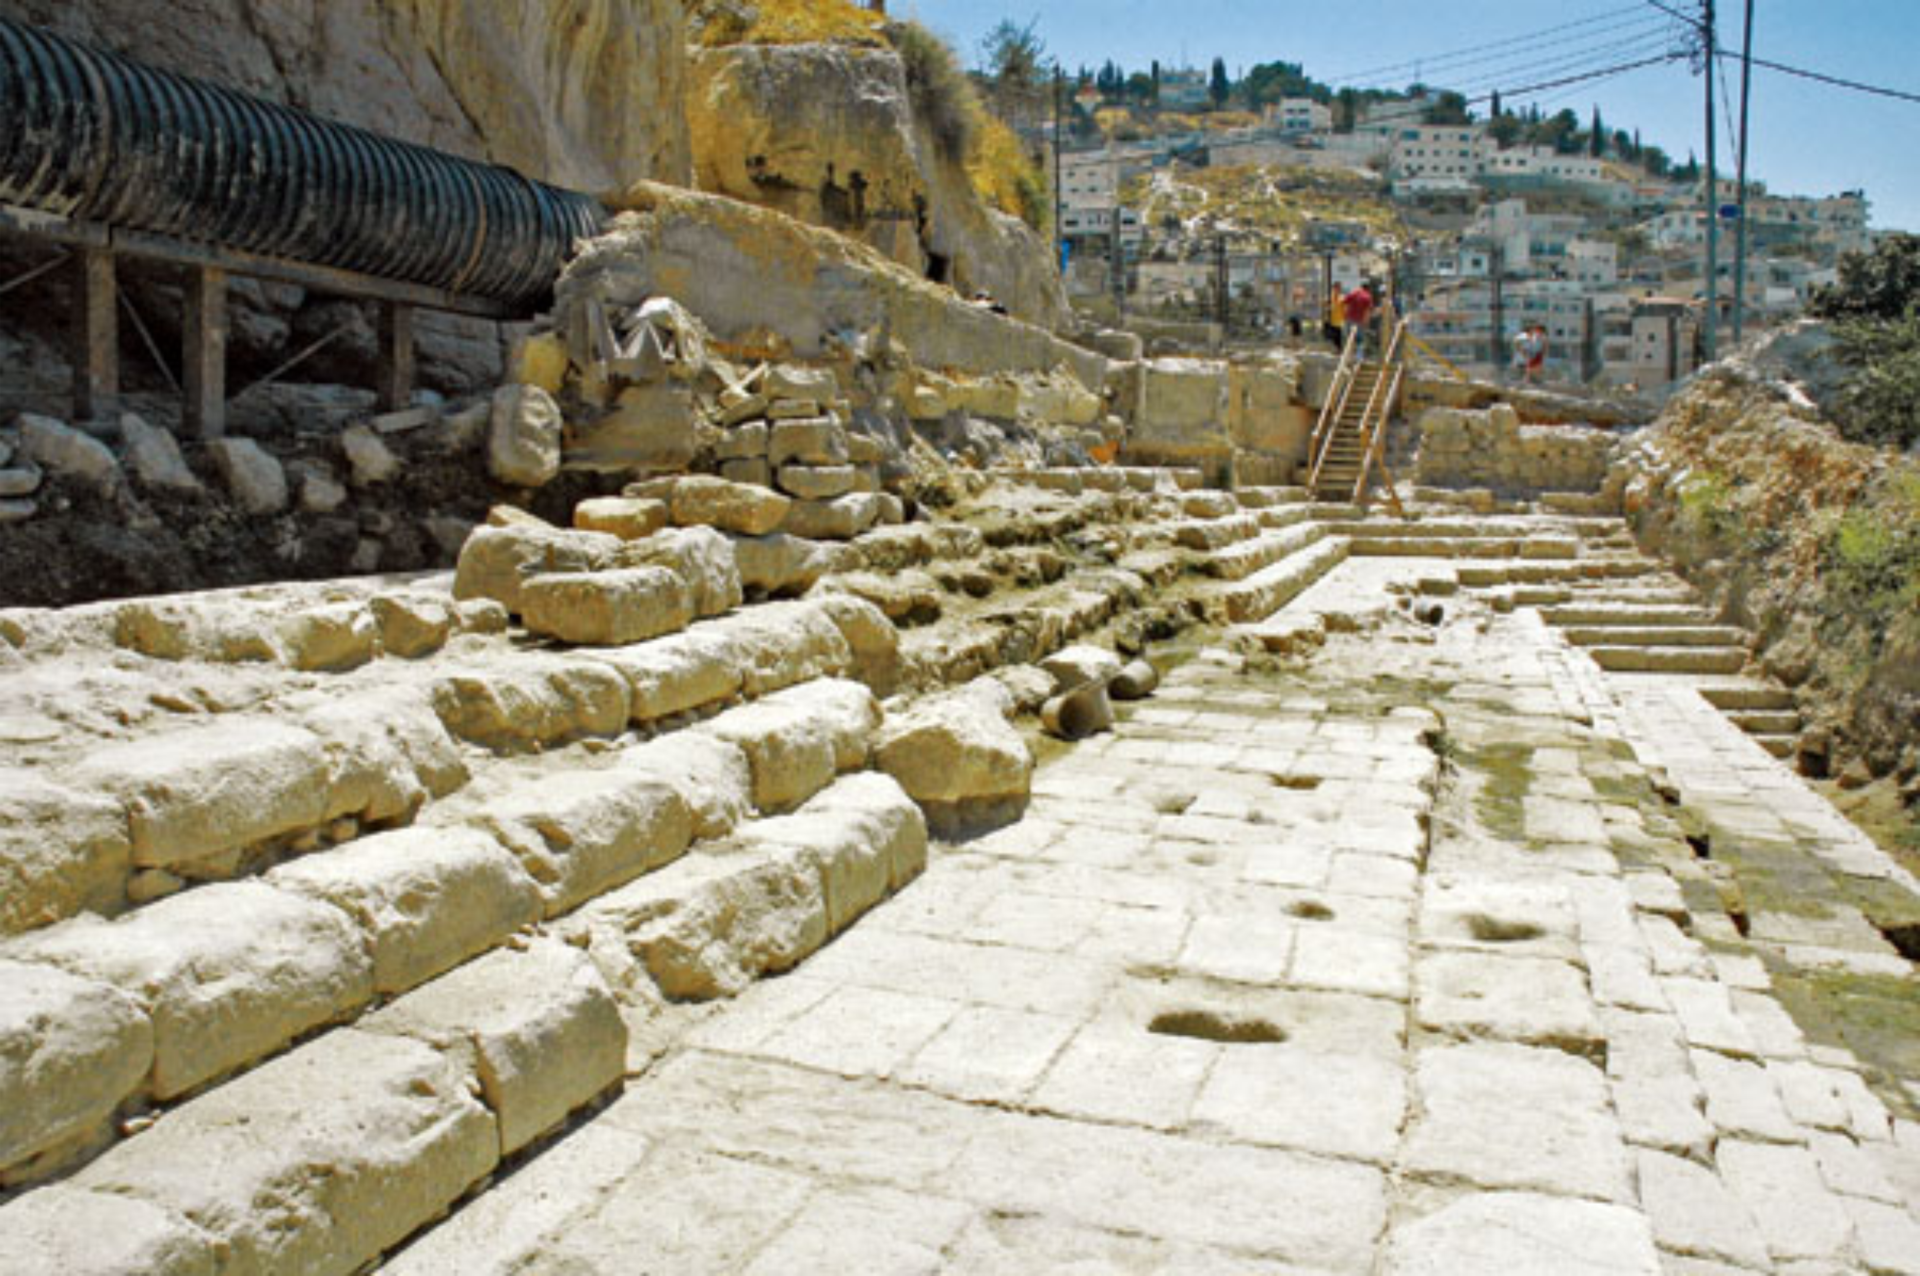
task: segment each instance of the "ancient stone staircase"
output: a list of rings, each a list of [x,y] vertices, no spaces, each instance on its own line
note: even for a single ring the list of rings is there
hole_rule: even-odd
[[[217,1252],[254,1269],[352,1271],[388,1251],[622,1085],[631,1058],[677,1007],[735,994],[758,978],[793,967],[922,870],[930,819],[953,822],[939,767],[896,759],[946,688],[1037,660],[1084,635],[1261,620],[1345,557],[1347,542],[1297,488],[1231,495],[1190,490],[1191,475],[1002,476],[963,517],[803,545],[692,526],[631,541],[507,519],[472,538],[458,575],[243,591],[6,616],[10,702],[48,728],[7,760],[0,801],[41,849],[31,861],[11,835],[0,1042],[32,1042],[32,1067],[0,1066],[1,1226],[28,1261],[61,1271],[190,1270]],[[646,639],[600,643],[540,639],[512,615],[558,629],[638,623]],[[1012,676],[988,720],[1046,690]],[[663,563],[684,596],[642,566]]]

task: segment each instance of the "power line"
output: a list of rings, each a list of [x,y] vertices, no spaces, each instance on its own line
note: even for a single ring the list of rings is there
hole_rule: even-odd
[[[1920,93],[1864,83],[1804,68],[1791,66],[1757,57],[1752,58],[1753,65],[1785,74],[1855,91],[1909,102],[1920,103]],[[1722,57],[1737,57],[1737,55],[1723,54]]]
[[[1530,92],[1528,86],[1512,87],[1512,80],[1544,76],[1552,83],[1578,83],[1588,72],[1603,73],[1619,65],[1619,59],[1627,59],[1632,66],[1643,65],[1642,58],[1653,57],[1666,42],[1641,39],[1596,49],[1576,57],[1563,57],[1504,68],[1499,74],[1475,79],[1447,90],[1460,93],[1468,105],[1489,100],[1497,93],[1504,101]],[[1403,106],[1369,115],[1367,123],[1370,127],[1393,124],[1421,117],[1431,108],[1429,104]],[[1668,51],[1657,54],[1656,60],[1676,60],[1685,55]],[[1605,51],[1610,59],[1598,66],[1593,65],[1593,55]],[[1571,79],[1558,78],[1561,72],[1569,73]]]
[[[1703,18],[1699,15],[1690,15],[1674,8],[1661,0],[1643,0],[1646,4],[1673,18],[1697,29],[1704,25]]]
[[[1505,40],[1365,69],[1340,73],[1329,78],[1333,83],[1344,83],[1408,70],[1423,71],[1428,68],[1495,59],[1542,46],[1583,40],[1647,22],[1649,16],[1637,9],[1619,9],[1586,20],[1553,27]],[[1569,39],[1563,34],[1579,27],[1600,27]]]

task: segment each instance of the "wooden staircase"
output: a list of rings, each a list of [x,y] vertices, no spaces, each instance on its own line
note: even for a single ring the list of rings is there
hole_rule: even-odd
[[[1382,358],[1368,361],[1357,356],[1357,333],[1350,334],[1309,448],[1310,466],[1306,484],[1317,501],[1364,503],[1375,470],[1385,479],[1382,488],[1395,513],[1405,518],[1384,456],[1387,428],[1398,402],[1406,368],[1407,335],[1404,323],[1387,314],[1381,328],[1391,334]]]

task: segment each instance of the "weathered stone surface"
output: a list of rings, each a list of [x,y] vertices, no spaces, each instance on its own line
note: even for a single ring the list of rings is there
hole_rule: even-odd
[[[73,1179],[72,1185],[150,1203],[190,1221],[220,1247],[222,1273],[352,1272],[436,1216],[497,1164],[500,1142],[494,1117],[466,1090],[458,1063],[419,1041],[346,1029],[332,1032],[172,1112],[150,1131],[111,1150]]]
[[[669,522],[666,503],[658,500],[624,497],[601,497],[582,501],[575,507],[573,518],[575,529],[613,535],[628,541],[641,539],[661,530]]]
[[[376,595],[367,602],[378,628],[380,647],[384,654],[405,659],[413,659],[431,654],[444,646],[452,630],[453,614],[451,607],[440,599],[425,595],[395,593]]]
[[[247,513],[259,515],[278,513],[288,507],[289,495],[286,474],[280,463],[251,439],[230,437],[215,440],[209,446],[210,455],[232,498]]]
[[[772,595],[796,596],[809,590],[829,569],[828,549],[818,543],[776,531],[772,535],[737,538],[734,542],[735,559],[744,587]]]
[[[1482,1187],[1553,1191],[1607,1200],[1631,1201],[1630,1171],[1619,1129],[1612,1119],[1603,1075],[1590,1064],[1556,1050],[1501,1044],[1476,1044],[1424,1050],[1419,1056],[1415,1084],[1422,1115],[1415,1122],[1404,1153],[1405,1165],[1417,1174],[1471,1182]]]
[[[0,469],[0,499],[26,497],[36,492],[42,484],[43,476],[40,470],[30,467]]]
[[[815,677],[844,675],[854,667],[854,656],[847,640],[826,603],[809,599],[758,605],[726,620],[726,633],[743,660],[744,691],[750,698],[764,695]]]
[[[487,461],[489,473],[500,482],[514,486],[532,488],[544,486],[558,474],[562,458],[563,415],[551,395],[534,385],[508,384],[495,391],[487,440]]]
[[[1636,1154],[1641,1197],[1660,1245],[1675,1253],[1721,1260],[1752,1269],[1765,1269],[1769,1262],[1767,1248],[1751,1215],[1711,1170],[1691,1160],[1642,1149]]]
[[[514,855],[539,888],[548,918],[563,913],[611,888],[672,861],[686,851],[693,835],[692,814],[676,786],[629,767],[602,771],[567,771],[512,790],[489,804],[479,819]]]
[[[836,466],[845,464],[847,458],[845,430],[829,417],[809,418],[777,421],[773,424],[769,441],[768,461],[777,470],[791,464],[810,466]]]
[[[203,485],[187,466],[176,441],[171,433],[148,423],[137,415],[126,413],[121,416],[119,426],[126,464],[140,485],[148,489],[183,496],[197,495],[204,491]]]
[[[402,468],[400,460],[374,429],[365,425],[358,425],[345,430],[340,437],[340,446],[349,464],[354,485],[364,487],[387,482],[397,476]]]
[[[520,588],[520,609],[528,631],[553,637],[570,644],[592,646],[620,646],[683,630],[694,616],[693,601],[681,578],[665,567],[645,566],[589,573],[538,575],[525,579]]]
[[[619,765],[640,776],[672,786],[687,808],[692,836],[703,840],[723,837],[752,815],[753,776],[746,754],[736,746],[700,732],[685,732],[646,743],[622,752]]]
[[[762,536],[775,530],[785,517],[790,504],[784,497],[766,488],[707,476],[685,476],[675,483],[670,502],[673,521],[681,527],[706,526],[744,536]]]
[[[744,597],[730,539],[709,527],[670,528],[645,539],[623,543],[617,559],[621,566],[660,566],[672,570],[686,586],[698,616],[713,617],[737,607]]]
[[[456,600],[490,598],[517,614],[521,606],[520,591],[526,577],[543,573],[596,571],[613,565],[622,542],[619,538],[601,533],[558,530],[545,525],[516,524],[512,526],[487,526],[474,529],[459,554],[453,590]]]
[[[876,738],[875,755],[878,766],[894,778],[926,811],[936,831],[1004,818],[1023,809],[1031,789],[1033,758],[1024,740],[1005,718],[1009,696],[999,684],[982,678],[961,690],[929,698],[887,719]]]
[[[86,756],[70,774],[76,786],[117,796],[129,813],[133,862],[142,867],[166,867],[212,857],[318,824],[325,810],[328,777],[326,756],[320,740],[305,730],[264,720],[232,720],[151,735],[133,742],[107,746]]]
[[[883,503],[881,495],[868,493],[852,493],[832,500],[822,501],[797,500],[793,503],[779,529],[793,536],[819,540],[849,540],[874,526],[880,518]]]
[[[770,427],[765,421],[748,421],[732,426],[722,435],[715,449],[716,456],[723,461],[764,461],[770,445]]]
[[[1122,668],[1122,660],[1112,652],[1104,648],[1082,645],[1064,648],[1038,661],[1040,667],[1053,677],[1055,692],[1064,692],[1096,681],[1104,683],[1118,675]]]
[[[1717,1147],[1717,1161],[1724,1181],[1753,1217],[1772,1257],[1779,1262],[1801,1259],[1833,1262],[1843,1260],[1849,1248],[1853,1225],[1839,1198],[1821,1181],[1816,1160],[1805,1147],[1764,1144],[1724,1138]]]
[[[789,464],[780,467],[777,480],[782,490],[799,500],[828,501],[855,491],[855,469],[850,466],[820,466]]]
[[[153,1029],[145,1014],[127,995],[107,985],[74,976],[56,968],[0,959],[0,1182],[15,1167],[49,1153],[54,1154],[101,1131],[120,1103],[140,1089],[153,1058]]]
[[[1549,1273],[1570,1276],[1659,1276],[1663,1269],[1644,1216],[1626,1207],[1517,1192],[1471,1194],[1417,1221],[1393,1229],[1384,1270],[1394,1276],[1457,1276],[1466,1272]]]
[[[9,1276],[29,1276],[49,1272],[97,1273],[101,1276],[214,1276],[217,1270],[214,1241],[184,1218],[158,1206],[109,1191],[95,1191],[62,1184],[31,1193],[0,1208],[0,1228],[7,1236],[7,1252],[0,1260]]]
[[[465,785],[470,775],[458,749],[423,692],[373,689],[356,694],[315,696],[310,707],[301,699],[287,703],[288,713],[323,740],[328,771],[325,822],[349,816],[367,824],[379,825],[410,820],[430,798],[442,797]]]
[[[340,848],[284,865],[269,873],[266,880],[277,888],[332,905],[354,921],[371,953],[375,991],[386,994],[406,991],[496,944],[543,914],[538,889],[519,862],[494,839],[477,830],[412,828],[366,837]]]
[[[701,727],[701,731],[743,750],[753,771],[753,804],[763,812],[772,813],[796,807],[831,782],[837,768],[835,731],[805,708],[769,699],[731,712]]]
[[[629,719],[631,694],[626,680],[618,671],[596,658],[557,656],[516,660],[510,665],[478,665],[451,673],[435,683],[432,692],[435,711],[455,738],[498,749],[521,749],[546,746],[582,736],[612,736],[624,729]]]
[[[926,859],[927,829],[919,808],[889,777],[865,774],[832,784],[793,814],[753,824],[743,835],[750,846],[783,846],[813,858],[823,879],[829,932],[839,934],[884,897],[922,872]]]
[[[296,488],[296,496],[299,508],[308,513],[329,514],[341,508],[349,498],[348,488],[336,480],[330,470],[310,462],[296,464],[291,468],[290,476]]]
[[[1605,1058],[1605,1038],[1593,1010],[1585,979],[1577,968],[1560,960],[1515,955],[1466,952],[1425,953],[1415,964],[1416,1012],[1420,1025],[1429,1030],[1554,1046],[1571,1052]]]
[[[773,470],[763,456],[724,460],[720,467],[720,476],[727,481],[750,486],[770,487],[773,481]],[[761,446],[764,452],[764,442]]]
[[[404,996],[365,1022],[366,1031],[414,1037],[458,1058],[469,1057],[483,1099],[498,1123],[501,1156],[508,1156],[541,1136],[625,1076],[628,1032],[611,992],[584,952],[544,939],[522,951],[504,950],[488,954]]]
[[[611,472],[670,474],[685,471],[696,455],[701,436],[690,388],[674,380],[661,380],[622,389],[614,409],[578,430],[575,438],[569,440],[568,465]]]
[[[84,484],[100,491],[111,490],[120,480],[120,469],[112,451],[96,439],[61,422],[31,413],[21,413],[18,419],[21,453],[46,471]]]
[[[305,671],[342,671],[355,668],[374,658],[379,628],[371,612],[359,602],[340,602],[304,609],[280,620],[274,628],[288,663],[294,668]]]
[[[58,787],[32,771],[0,768],[0,936],[57,921],[90,910],[112,915],[124,907],[131,848],[126,813],[118,803],[98,794]]]
[[[838,382],[831,370],[790,364],[775,364],[767,369],[762,391],[773,400],[802,400],[821,405],[839,397]]]
[[[256,881],[208,886],[158,901],[112,923],[82,917],[22,938],[14,952],[113,985],[142,1006],[152,1020],[154,1054],[149,1088],[156,1098],[172,1098],[276,1050],[303,1033],[363,1006],[373,993],[372,965],[354,923],[335,908],[285,893]]]

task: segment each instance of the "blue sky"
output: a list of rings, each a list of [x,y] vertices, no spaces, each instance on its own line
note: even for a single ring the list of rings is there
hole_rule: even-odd
[[[1314,77],[1338,83],[1344,74],[1394,67],[1352,82],[1402,87],[1417,77],[1438,84],[1514,79],[1522,85],[1621,60],[1658,43],[1660,12],[1642,0],[1331,0],[890,0],[892,14],[918,18],[947,37],[972,61],[981,37],[1002,18],[1038,22],[1038,32],[1069,70],[1111,58],[1131,70],[1186,61],[1203,68],[1219,55],[1234,69],[1275,60],[1301,62]],[[1920,103],[1877,98],[1755,69],[1750,172],[1780,193],[1823,194],[1864,187],[1872,201],[1875,226],[1920,231]],[[1756,0],[1755,56],[1920,94],[1920,0]],[[1682,62],[1540,94],[1543,110],[1573,107],[1584,119],[1596,103],[1609,127],[1633,127],[1680,159],[1703,150],[1703,85]],[[1721,42],[1737,52],[1741,36],[1743,0],[1719,0]],[[1722,162],[1732,170],[1723,105],[1717,116]],[[1664,0],[1670,7],[1694,10],[1696,0]],[[1574,22],[1584,24],[1534,38],[1536,34]],[[1738,109],[1736,75],[1730,104]]]

